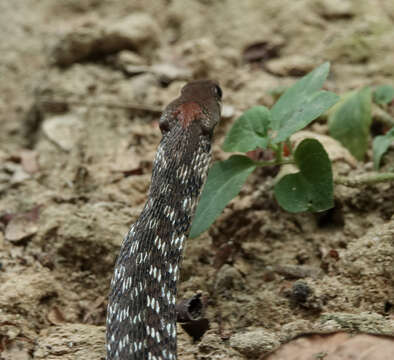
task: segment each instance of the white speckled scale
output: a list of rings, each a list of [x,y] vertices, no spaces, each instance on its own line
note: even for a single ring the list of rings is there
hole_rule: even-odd
[[[130,229],[123,242],[116,263],[111,285],[107,315],[107,360],[169,360],[176,359],[176,284],[185,241],[188,235],[198,199],[206,177],[211,155],[211,139],[214,128],[220,118],[220,88],[213,81],[196,81],[185,86],[180,97],[170,104],[163,113],[160,122],[163,137],[157,151],[153,166],[152,180],[148,200],[138,220]]]

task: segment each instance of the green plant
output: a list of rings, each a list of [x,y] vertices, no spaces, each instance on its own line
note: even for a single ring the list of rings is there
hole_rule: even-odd
[[[208,228],[225,207],[239,192],[248,175],[258,167],[277,165],[293,164],[298,168],[299,172],[283,176],[275,185],[275,196],[279,204],[286,210],[291,212],[310,211],[323,211],[333,206],[333,178],[330,161],[326,152],[321,144],[316,139],[305,139],[292,151],[289,139],[292,134],[304,128],[334,105],[340,98],[335,94],[321,89],[329,73],[329,63],[325,63],[295,83],[292,87],[288,88],[270,110],[263,106],[257,106],[248,110],[239,118],[235,122],[232,128],[227,135],[222,147],[224,151],[246,153],[258,148],[265,149],[271,149],[275,154],[275,159],[271,161],[254,161],[246,155],[232,155],[229,159],[215,163],[211,169],[199,203],[190,236],[195,237]]]
[[[378,170],[380,166],[381,159],[388,149],[390,145],[394,143],[394,126],[393,126],[383,135],[378,136],[374,138],[373,143],[373,160],[375,169]],[[373,94],[373,98],[374,102],[384,108],[394,101],[394,87],[390,85],[383,85],[376,88]],[[390,125],[394,125],[391,120]]]
[[[370,127],[372,120],[372,100],[382,108],[394,100],[394,88],[386,85],[376,88],[373,93],[369,87],[347,93],[341,98],[335,94],[321,89],[329,73],[329,63],[324,63],[283,92],[279,99],[271,109],[261,106],[252,107],[237,119],[225,139],[222,148],[225,152],[238,152],[244,155],[232,155],[226,160],[215,163],[210,170],[192,226],[190,237],[196,237],[208,228],[220,214],[228,203],[239,193],[248,176],[258,167],[292,164],[299,171],[282,176],[277,180],[274,189],[275,197],[281,207],[289,212],[324,211],[334,206],[333,198],[334,180],[330,161],[324,147],[316,139],[305,139],[293,150],[290,141],[290,136],[310,124],[314,120],[326,112],[331,136],[338,140],[359,160],[363,160],[370,140]],[[362,184],[394,180],[394,172],[350,178],[337,177],[334,182],[350,186],[358,186]],[[375,167],[377,170],[382,157],[394,140],[394,127],[384,135],[375,137],[373,144],[373,156]],[[257,149],[268,149],[275,154],[272,161],[255,161],[247,153]]]
[[[370,126],[372,121],[371,110],[371,91],[369,86],[358,91],[353,91],[348,93],[341,97],[341,101],[336,104],[329,112],[328,121],[330,135],[344,145],[352,154],[357,160],[363,160],[368,147],[368,145],[370,134]]]
[[[339,141],[359,160],[363,160],[367,151],[370,138],[370,126],[372,122],[372,112],[373,102],[380,107],[380,113],[383,114],[388,126],[393,125],[392,120],[388,114],[384,111],[388,104],[392,102],[394,98],[394,88],[389,85],[383,85],[376,88],[373,93],[368,86],[360,90],[350,92],[342,96],[340,101],[329,110],[328,119],[329,130],[332,137]],[[387,134],[375,137],[373,141],[373,157],[375,169],[379,169],[381,158],[394,140],[394,128],[387,129]]]
[[[394,87],[390,85],[382,85],[378,87],[377,87],[374,92],[373,97],[374,102],[380,105],[386,106],[384,105],[386,105],[394,100]]]

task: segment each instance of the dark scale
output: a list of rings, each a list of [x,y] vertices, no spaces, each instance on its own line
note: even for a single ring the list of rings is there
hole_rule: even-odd
[[[180,233],[181,234],[186,232],[188,227],[191,222],[191,218],[190,215],[182,213],[184,214],[180,215],[176,221],[176,228],[180,230],[179,234]]]
[[[115,265],[114,275],[111,284],[107,316],[107,360],[132,360],[176,360],[176,284],[185,241],[188,235],[198,199],[207,175],[213,130],[220,118],[221,91],[217,84],[209,80],[191,82],[182,89],[181,96],[168,105],[161,117],[159,122],[163,137],[158,148],[153,166],[152,179],[147,202],[140,216],[125,238]]]

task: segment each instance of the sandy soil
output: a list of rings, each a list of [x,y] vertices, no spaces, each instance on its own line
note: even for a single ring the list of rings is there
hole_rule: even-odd
[[[107,295],[114,262],[124,234],[137,217],[145,201],[155,150],[160,138],[157,122],[161,109],[176,96],[186,80],[204,77],[219,79],[224,92],[225,115],[215,135],[214,159],[226,158],[220,148],[224,135],[238,114],[254,104],[273,105],[273,90],[288,85],[327,59],[333,66],[326,88],[339,93],[362,86],[394,83],[394,1],[332,0],[267,1],[115,0],[19,0],[0,1],[0,359],[104,359],[104,329]],[[336,208],[323,214],[289,214],[280,209],[272,194],[275,171],[261,170],[251,176],[238,198],[231,203],[207,233],[188,242],[179,283],[179,300],[202,292],[210,329],[196,342],[179,326],[179,359],[298,359],[389,359],[394,352],[394,183],[350,188],[338,185],[335,190]],[[372,170],[371,151],[363,163],[339,156],[334,163],[335,173],[350,177]],[[245,61],[245,49],[256,43],[258,62]],[[328,132],[322,121],[308,129],[322,135]],[[392,168],[393,150],[386,157],[384,169]],[[346,333],[363,335],[349,337]]]

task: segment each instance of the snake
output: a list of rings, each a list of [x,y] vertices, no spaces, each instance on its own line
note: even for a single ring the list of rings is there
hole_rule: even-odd
[[[110,287],[106,324],[106,346],[107,360],[177,360],[176,296],[177,292],[177,283],[183,250],[190,231],[192,221],[203,186],[206,180],[211,157],[211,146],[214,128],[220,122],[222,91],[218,83],[212,80],[196,80],[188,83],[182,88],[180,96],[171,102],[164,110],[158,122],[162,135],[153,163],[151,181],[146,202],[136,222],[132,225],[124,238],[116,261]]]

